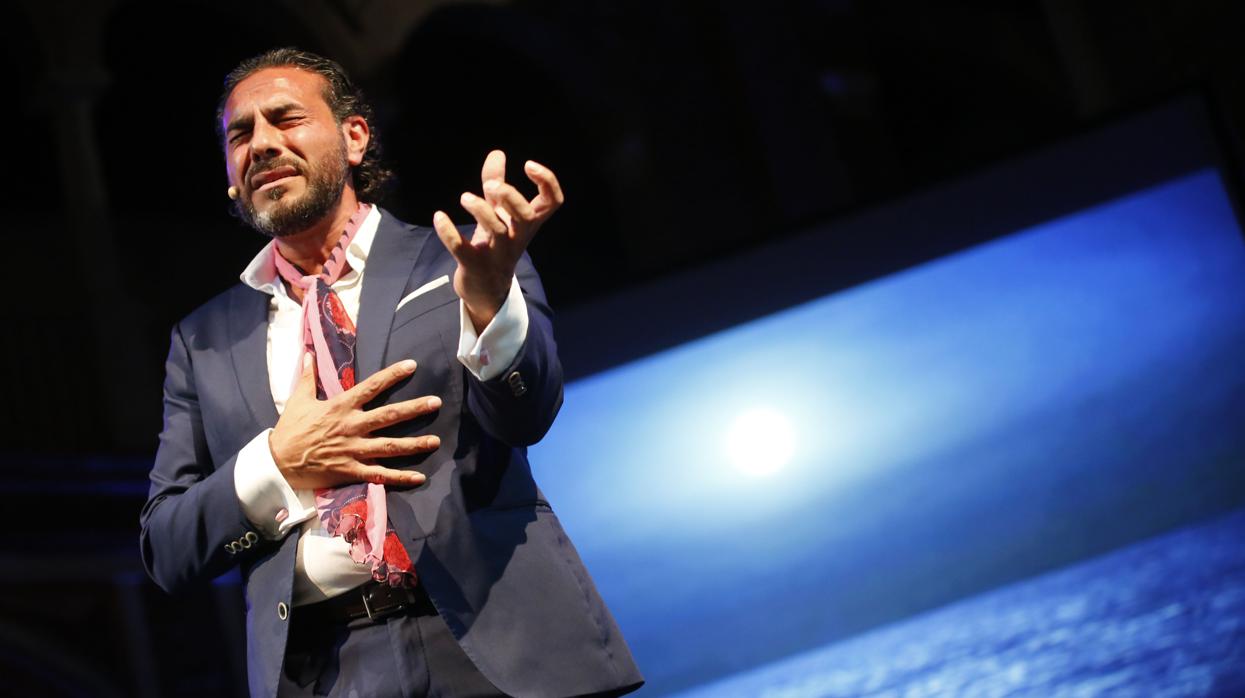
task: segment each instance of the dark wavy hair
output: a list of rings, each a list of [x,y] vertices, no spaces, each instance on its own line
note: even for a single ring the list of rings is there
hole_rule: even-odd
[[[393,183],[394,173],[381,162],[380,142],[373,118],[373,111],[363,94],[337,62],[310,52],[291,47],[270,50],[242,61],[226,76],[216,111],[216,132],[224,143],[223,119],[225,104],[236,85],[251,75],[266,68],[290,67],[307,71],[321,76],[325,82],[323,97],[339,125],[348,116],[358,115],[368,122],[370,134],[369,144],[360,164],[352,168],[355,191],[359,201],[377,202]]]

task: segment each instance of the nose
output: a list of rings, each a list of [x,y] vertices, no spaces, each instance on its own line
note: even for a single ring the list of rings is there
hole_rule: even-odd
[[[252,161],[261,161],[278,156],[282,150],[281,131],[265,119],[257,118],[249,142],[251,153]]]

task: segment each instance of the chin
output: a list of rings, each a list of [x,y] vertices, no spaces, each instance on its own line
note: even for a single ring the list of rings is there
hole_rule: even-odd
[[[276,187],[262,193],[257,196],[255,211],[256,218],[269,220],[279,218],[298,207],[299,199],[296,195],[292,194],[284,187]]]
[[[286,237],[297,234],[311,227],[329,211],[335,200],[322,200],[304,193],[299,195],[289,194],[279,195],[278,200],[271,200],[271,191],[265,191],[262,198],[267,205],[261,210],[256,210],[254,216],[254,227],[262,233],[275,238]]]

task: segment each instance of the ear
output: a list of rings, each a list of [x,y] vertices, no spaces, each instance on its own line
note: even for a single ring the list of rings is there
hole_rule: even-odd
[[[344,118],[341,123],[342,132],[347,151],[347,160],[352,167],[360,165],[370,141],[370,132],[368,124],[362,116],[353,115]]]

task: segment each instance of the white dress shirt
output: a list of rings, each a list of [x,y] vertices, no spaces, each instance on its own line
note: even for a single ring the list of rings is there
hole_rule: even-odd
[[[280,539],[296,526],[302,527],[297,547],[292,601],[296,606],[328,599],[370,580],[370,564],[356,563],[350,556],[350,547],[342,537],[327,536],[316,513],[314,490],[295,490],[286,481],[275,464],[268,443],[270,428],[258,433],[239,453],[235,467],[235,488],[246,517],[269,539]],[[268,318],[266,358],[271,392],[279,415],[299,377],[297,362],[302,346],[302,306],[289,296],[274,267],[272,247],[267,244],[239,276],[245,284],[270,296]],[[512,282],[508,297],[489,325],[478,336],[460,300],[460,338],[457,359],[482,382],[498,376],[514,359],[525,340],[529,321],[526,305],[516,278]],[[350,270],[332,285],[352,321],[356,324],[366,261],[381,218],[380,208],[373,206],[345,251]],[[402,299],[398,307],[416,296],[450,282],[448,277],[439,277]]]

